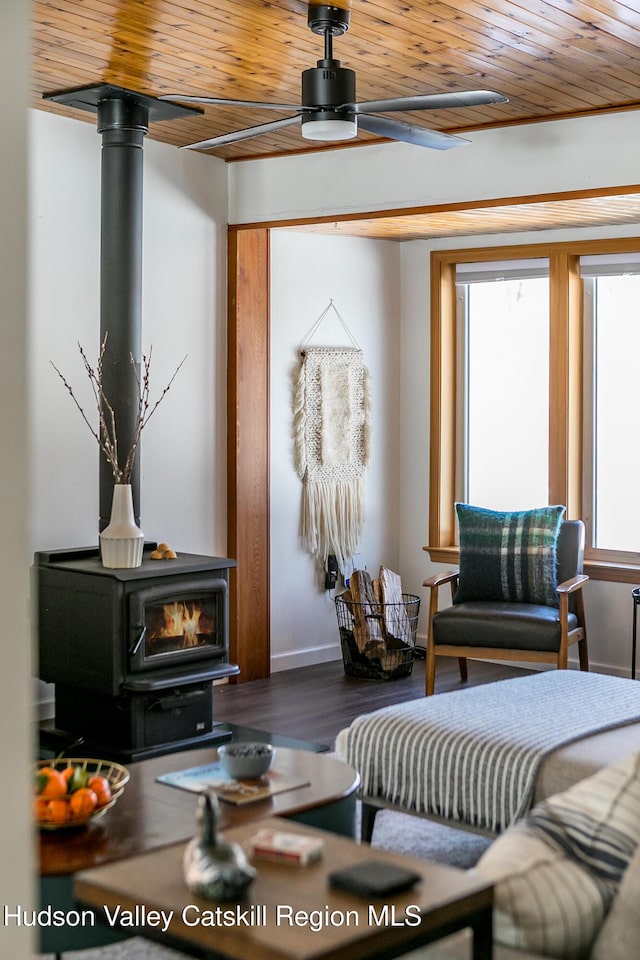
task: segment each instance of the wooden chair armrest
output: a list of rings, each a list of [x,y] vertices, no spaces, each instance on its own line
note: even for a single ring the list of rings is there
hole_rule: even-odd
[[[568,594],[572,593],[581,588],[589,579],[588,575],[581,574],[565,581],[557,586],[556,590],[559,595]]]
[[[442,585],[453,581],[459,577],[459,569],[454,569],[441,574],[437,574],[423,581],[423,586],[427,587],[431,589],[437,588]]]

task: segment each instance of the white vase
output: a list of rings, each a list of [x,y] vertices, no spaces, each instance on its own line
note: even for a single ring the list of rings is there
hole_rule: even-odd
[[[100,545],[102,565],[108,568],[133,568],[141,566],[144,541],[144,536],[140,528],[136,525],[133,507],[132,489],[130,484],[116,484],[113,489],[112,508],[110,522],[100,535]]]

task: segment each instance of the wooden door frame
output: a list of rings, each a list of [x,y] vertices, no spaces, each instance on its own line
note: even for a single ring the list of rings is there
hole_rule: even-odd
[[[229,605],[230,660],[240,666],[239,682],[269,677],[270,671],[270,472],[269,449],[270,427],[270,309],[269,229],[237,230],[230,226],[228,237],[228,353],[227,388],[227,554],[237,560],[237,569],[231,571]]]

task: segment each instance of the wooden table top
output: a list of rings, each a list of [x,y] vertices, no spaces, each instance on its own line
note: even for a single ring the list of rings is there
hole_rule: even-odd
[[[68,875],[84,869],[135,855],[190,838],[194,834],[197,794],[156,782],[156,777],[161,774],[214,762],[217,758],[217,750],[211,747],[144,760],[130,765],[130,780],[118,802],[100,819],[82,828],[39,832],[40,876]],[[309,785],[275,795],[271,798],[238,807],[221,803],[221,830],[267,817],[294,815],[330,804],[354,793],[359,785],[358,773],[340,761],[324,754],[278,747],[273,770],[288,771],[309,781]]]
[[[137,911],[140,928],[135,932],[194,952],[206,950],[232,960],[347,960],[399,955],[414,947],[469,924],[469,919],[490,913],[493,887],[458,869],[379,850],[303,825],[271,818],[259,825],[324,838],[323,858],[307,867],[256,860],[258,874],[242,903],[216,905],[189,892],[184,881],[182,861],[184,844],[173,845],[124,861],[77,874],[73,891],[77,900],[94,908],[101,920],[114,915],[114,910]],[[413,868],[423,879],[410,891],[373,902],[328,888],[327,875],[330,871],[373,860]],[[225,839],[246,845],[258,826],[249,823],[225,832]],[[166,931],[161,934],[148,911],[164,911],[169,919]],[[230,914],[214,913],[216,906]]]

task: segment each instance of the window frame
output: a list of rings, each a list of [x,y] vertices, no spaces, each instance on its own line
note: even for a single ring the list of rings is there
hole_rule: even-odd
[[[456,267],[459,263],[519,260],[546,257],[549,261],[549,313],[550,335],[549,406],[549,503],[563,503],[569,519],[583,518],[583,493],[585,477],[584,391],[585,387],[583,301],[583,286],[580,274],[580,257],[595,254],[633,253],[640,250],[640,237],[616,239],[441,250],[431,252],[430,279],[431,350],[430,375],[429,545],[424,547],[432,560],[451,564],[459,560],[455,514],[456,481],[460,469],[458,453],[461,447],[456,407],[461,371],[460,348],[457,328]],[[585,554],[585,570],[593,579],[637,583],[640,566],[637,562],[614,561],[591,547],[589,540]]]

